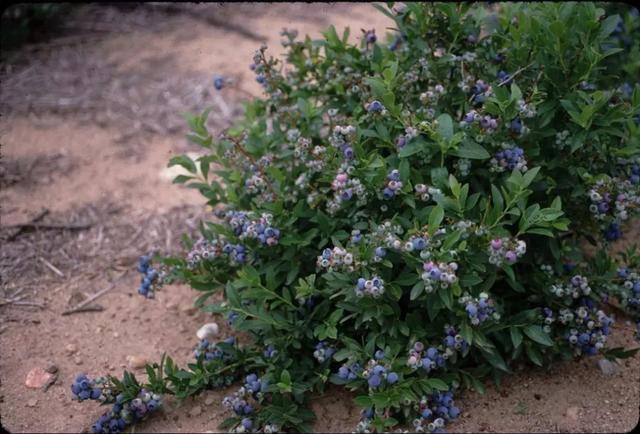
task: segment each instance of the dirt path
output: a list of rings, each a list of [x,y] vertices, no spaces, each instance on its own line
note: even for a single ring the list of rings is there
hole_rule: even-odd
[[[279,32],[283,26],[316,36],[331,22],[340,30],[350,25],[352,38],[359,37],[360,28],[375,28],[379,35],[390,22],[366,4],[229,4],[192,6],[187,12],[159,10],[147,6],[131,11],[92,6],[70,22],[70,35],[39,46],[26,47],[23,55],[2,66],[0,137],[2,157],[0,169],[0,298],[20,298],[17,304],[0,306],[0,422],[10,432],[56,431],[83,432],[105,409],[71,401],[69,387],[77,372],[121,374],[131,354],[154,360],[167,351],[181,364],[190,359],[196,328],[211,317],[192,308],[194,292],[183,286],[171,286],[148,302],[134,294],[137,280],[132,267],[138,254],[154,248],[166,253],[178,252],[180,233],[193,230],[207,211],[199,194],[171,184],[164,169],[171,155],[198,150],[185,141],[186,125],[178,113],[214,105],[210,125],[214,133],[225,127],[237,111],[239,100],[260,91],[248,67],[253,52],[264,38],[273,54],[282,53]],[[501,392],[490,387],[486,396],[467,392],[461,395],[462,420],[450,427],[452,431],[625,431],[637,424],[640,398],[640,359],[623,362],[615,375],[605,376],[591,360],[557,366],[551,374],[538,371],[521,372],[508,379]],[[185,402],[182,409],[169,400],[162,413],[137,429],[152,432],[213,432],[226,415],[220,403],[226,390]],[[318,431],[350,431],[358,421],[358,411],[348,393],[334,387],[314,401]],[[64,224],[90,224],[89,229],[28,231],[9,240],[17,229],[9,226],[28,221],[45,208],[49,210],[42,222]],[[97,302],[104,310],[60,316],[69,305],[105,287],[125,270],[131,271]],[[27,388],[24,383],[29,370],[53,363],[58,367],[58,381],[45,392]],[[215,72],[238,78],[240,90],[228,89],[223,95],[232,112],[226,115],[214,102],[210,79]],[[631,328],[619,320],[616,343],[632,343]],[[18,304],[23,302],[41,304],[43,308]]]

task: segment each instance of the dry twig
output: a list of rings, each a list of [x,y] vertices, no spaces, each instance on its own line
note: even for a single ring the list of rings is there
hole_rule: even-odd
[[[128,271],[125,271],[117,278],[107,287],[99,291],[80,303],[75,307],[67,310],[62,313],[63,316],[83,311],[85,307],[95,300],[114,288],[118,282],[124,278],[128,273]]]

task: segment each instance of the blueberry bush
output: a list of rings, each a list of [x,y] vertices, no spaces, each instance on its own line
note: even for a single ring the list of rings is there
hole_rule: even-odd
[[[245,118],[216,138],[206,128],[207,113],[188,116],[190,139],[208,151],[195,161],[183,155],[170,162],[189,171],[174,181],[199,190],[214,210],[194,239],[185,237],[185,256],[169,258],[143,256],[139,262],[141,296],[150,297],[167,282],[186,281],[200,294],[195,303],[203,310],[221,315],[239,335],[216,342],[206,339],[197,344],[193,362],[180,369],[169,356],[147,368],[148,383],[141,384],[128,372],[122,380],[79,377],[71,389],[78,400],[97,399],[114,407],[93,426],[95,432],[117,431],[156,410],[167,393],[183,399],[207,389],[241,385],[222,402],[230,414],[222,426],[236,432],[309,431],[314,414],[307,408],[309,397],[331,383],[351,389],[363,415],[355,431],[376,432],[402,427],[419,432],[440,432],[461,413],[453,396],[462,388],[482,391],[485,378],[499,382],[519,360],[543,367],[557,360],[600,354],[612,359],[632,356],[636,350],[606,346],[613,324],[612,304],[640,321],[640,258],[633,247],[617,255],[611,244],[624,236],[640,210],[640,85],[634,82],[640,75],[638,10],[627,6],[586,3],[556,3],[480,5],[411,3],[375,6],[395,22],[395,32],[385,38],[364,29],[358,45],[349,44],[349,29],[340,34],[331,26],[322,40],[298,39],[296,30],[283,30],[285,61],[268,56],[265,45],[255,52],[251,66],[266,95],[245,104]],[[216,75],[213,86],[223,93],[229,81]]]

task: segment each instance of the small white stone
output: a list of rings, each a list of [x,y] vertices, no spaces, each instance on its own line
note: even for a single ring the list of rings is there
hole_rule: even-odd
[[[201,340],[210,338],[217,335],[219,331],[219,326],[215,323],[208,323],[204,325],[196,332],[197,337]]]

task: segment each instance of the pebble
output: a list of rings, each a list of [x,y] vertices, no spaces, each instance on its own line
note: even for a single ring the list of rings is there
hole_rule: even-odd
[[[130,368],[137,369],[144,368],[145,364],[146,366],[147,361],[146,357],[139,355],[129,355],[126,359]]]
[[[180,307],[181,312],[186,313],[184,314],[192,315],[196,313],[197,312],[197,308],[192,304],[191,303],[189,304],[185,304]]]
[[[113,335],[114,338],[119,338],[119,336],[120,336],[118,332],[114,332]]]
[[[219,327],[216,323],[212,322],[213,323],[208,323],[202,326],[196,333],[196,335],[200,340],[207,339],[211,338],[217,335],[219,331]]]
[[[27,401],[27,406],[30,407],[34,407],[36,406],[38,402],[37,399],[31,399]]]
[[[58,372],[58,367],[54,364],[50,362],[47,364],[47,368],[45,370],[47,373],[54,374]]]
[[[80,357],[76,357],[74,360],[74,361],[76,365],[80,365],[84,362],[83,361]]]
[[[72,355],[78,351],[76,345],[70,343],[65,346],[65,351],[68,355]]]
[[[189,415],[193,417],[198,416],[202,413],[202,409],[201,406],[197,405],[196,405],[189,411]]]
[[[577,421],[579,416],[579,408],[575,406],[571,406],[573,407],[569,407],[565,412],[565,415],[570,419],[573,421]]]
[[[619,369],[618,365],[613,363],[607,359],[604,359],[604,358],[597,361],[597,364],[600,370],[604,375],[609,376],[615,375],[618,371]]]
[[[36,389],[41,388],[51,381],[54,375],[49,373],[41,368],[33,368],[27,375],[25,380],[25,384],[27,387]]]
[[[215,401],[213,397],[210,396],[206,398],[204,402],[206,406],[207,405],[212,405]]]

